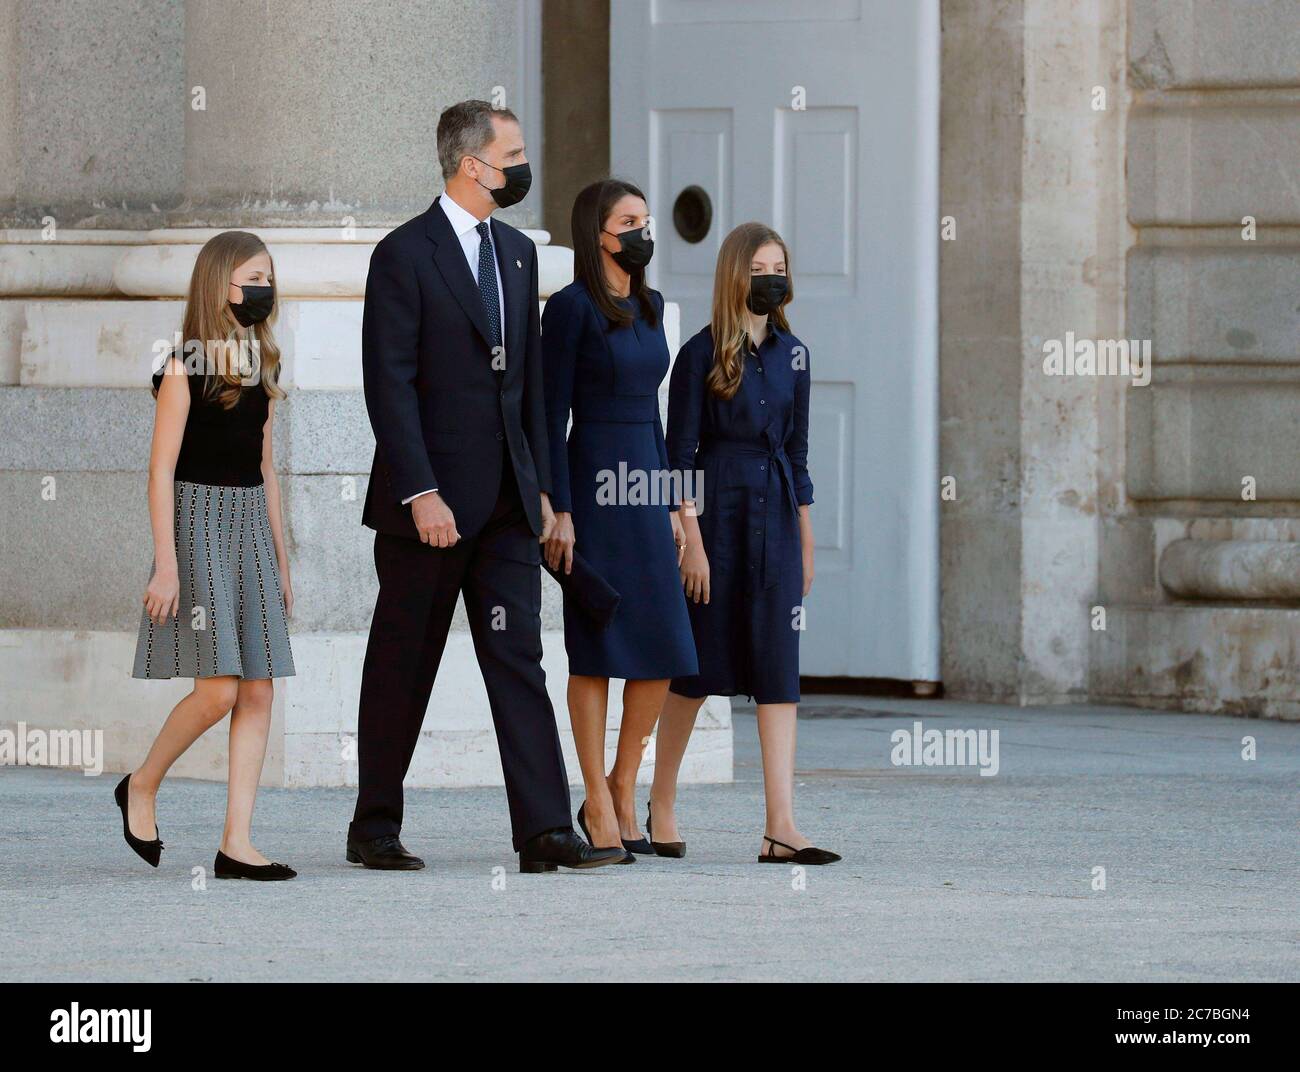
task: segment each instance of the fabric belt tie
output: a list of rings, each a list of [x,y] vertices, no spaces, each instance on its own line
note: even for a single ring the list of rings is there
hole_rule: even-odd
[[[780,523],[782,506],[788,506],[793,517],[798,518],[798,504],[794,489],[793,471],[788,456],[782,446],[771,444],[766,448],[746,443],[715,441],[706,447],[704,453],[717,457],[768,459],[763,538],[762,584],[765,589],[776,587],[779,579],[779,550],[776,534]]]

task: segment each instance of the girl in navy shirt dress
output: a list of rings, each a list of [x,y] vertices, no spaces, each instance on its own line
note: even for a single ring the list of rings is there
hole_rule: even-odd
[[[709,695],[747,696],[756,700],[768,815],[759,857],[762,862],[829,864],[840,857],[816,847],[798,831],[793,818],[793,782],[803,605],[813,580],[812,483],[807,464],[810,380],[807,348],[791,331],[783,308],[792,298],[786,245],[773,230],[756,222],[737,227],[725,240],[718,256],[711,323],[687,342],[678,354],[671,377],[667,445],[672,470],[693,475],[682,512],[686,545],[681,569],[700,670],[674,678],[660,719],[650,813],[652,841],[683,851],[673,815],[678,768],[702,701]]]

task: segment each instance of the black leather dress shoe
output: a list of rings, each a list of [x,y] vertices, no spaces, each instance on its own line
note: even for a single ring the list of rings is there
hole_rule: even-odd
[[[389,870],[417,870],[425,867],[424,861],[406,850],[397,835],[391,834],[369,839],[355,839],[350,836],[347,843],[346,860],[351,863],[362,863],[366,868]]]
[[[620,847],[594,848],[568,827],[549,830],[535,836],[526,842],[519,853],[521,873],[539,873],[555,871],[559,866],[576,869],[586,869],[621,863],[626,855],[625,850]]]

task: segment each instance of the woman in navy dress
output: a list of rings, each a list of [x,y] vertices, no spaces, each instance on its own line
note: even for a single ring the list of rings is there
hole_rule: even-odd
[[[680,511],[687,540],[681,570],[698,655],[699,672],[674,678],[661,716],[651,801],[651,839],[684,849],[677,833],[674,810],[678,769],[700,706],[707,695],[748,696],[756,701],[765,782],[766,824],[759,861],[824,864],[841,857],[816,847],[796,829],[793,813],[793,785],[799,676],[798,647],[803,624],[803,601],[813,581],[812,484],[807,465],[810,379],[807,349],[791,331],[784,310],[792,297],[787,248],[777,232],[759,223],[745,223],[726,237],[718,255],[711,323],[682,346],[673,369],[670,388],[668,452],[673,471],[692,475]]]
[[[577,819],[594,846],[625,848],[625,863],[653,851],[637,825],[634,794],[637,771],[672,678],[696,673],[697,659],[679,573],[682,527],[663,484],[668,465],[657,392],[671,361],[662,325],[663,298],[646,285],[644,269],[653,252],[647,204],[639,189],[612,178],[589,185],[577,196],[571,216],[576,281],[548,298],[542,320],[545,388],[556,524],[545,551],[550,568],[570,571],[575,551],[622,596],[612,622],[602,627],[565,595],[565,644],[569,659],[568,705],[587,796]],[[604,766],[609,678],[625,678],[622,718],[615,762],[607,777]]]

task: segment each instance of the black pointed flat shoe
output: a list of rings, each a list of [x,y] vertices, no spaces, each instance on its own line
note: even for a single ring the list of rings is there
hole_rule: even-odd
[[[214,863],[214,876],[219,879],[246,879],[258,881],[280,881],[294,878],[298,873],[291,868],[278,862],[265,865],[252,865],[234,859],[218,850]]]
[[[771,863],[805,865],[823,865],[840,861],[843,857],[833,852],[811,846],[796,850],[792,846],[764,835],[764,841],[770,843],[773,848],[777,846],[790,850],[793,855],[787,856],[777,856],[770,850],[758,856],[759,863]]]
[[[133,851],[154,868],[158,868],[161,852],[164,848],[163,842],[156,836],[151,841],[136,837],[130,832],[128,813],[128,794],[131,775],[129,772],[117,785],[114,792],[115,800],[121,812],[124,838]]]
[[[577,822],[588,842],[595,848],[594,842],[588,829],[585,817],[585,800],[577,812]],[[625,856],[617,863],[630,864],[637,862],[630,847],[635,843],[622,840]]]
[[[683,858],[685,854],[685,843],[681,841],[673,842],[657,842],[653,840],[653,834],[650,802],[647,802],[647,821],[646,826],[651,845],[655,854],[661,857],[674,858]]]

